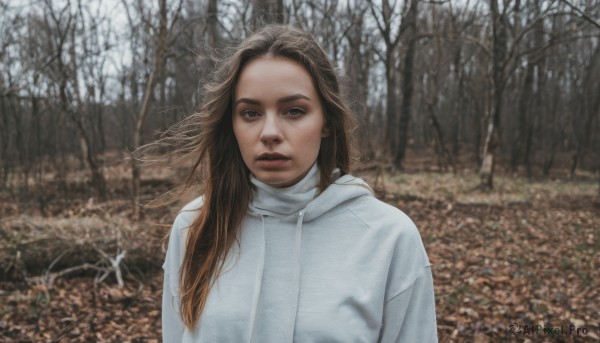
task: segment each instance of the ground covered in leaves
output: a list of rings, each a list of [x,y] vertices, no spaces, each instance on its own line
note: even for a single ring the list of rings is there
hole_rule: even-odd
[[[600,200],[581,183],[573,182],[573,187],[552,183],[529,185],[524,181],[501,179],[499,189],[487,194],[471,190],[465,178],[450,175],[412,174],[378,181],[369,173],[363,176],[373,185],[382,199],[406,212],[418,225],[432,265],[437,306],[438,334],[440,342],[590,342],[600,340]],[[69,209],[55,212],[52,218],[39,218],[3,199],[0,224],[0,342],[159,342],[162,275],[160,267],[163,258],[162,239],[169,227],[159,226],[168,222],[170,215],[163,213],[136,224],[129,221],[125,213],[126,202],[96,204],[86,201],[74,202]],[[128,252],[120,264],[125,286],[119,287],[114,269],[110,269],[110,260],[123,250]],[[63,275],[59,272],[87,263],[91,267]]]
[[[600,340],[600,233],[600,205],[592,199],[561,199],[548,202],[500,205],[466,205],[427,200],[397,201],[399,207],[403,208],[418,222],[432,264],[437,305],[439,338],[441,342],[474,342],[521,341],[578,342]],[[514,322],[524,331],[512,338],[510,328]],[[533,325],[542,332],[537,334],[524,332],[526,326]],[[566,335],[573,329],[581,328],[580,335]]]

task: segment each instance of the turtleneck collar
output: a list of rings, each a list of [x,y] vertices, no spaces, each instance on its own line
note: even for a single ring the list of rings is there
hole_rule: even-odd
[[[297,212],[306,207],[307,204],[317,196],[318,192],[318,185],[320,178],[319,171],[316,160],[305,177],[295,184],[289,187],[281,188],[274,187],[264,183],[255,178],[253,174],[250,175],[250,182],[254,185],[253,198],[249,205],[250,209],[254,212],[261,215],[276,216],[286,216]],[[337,167],[334,172],[340,173]]]

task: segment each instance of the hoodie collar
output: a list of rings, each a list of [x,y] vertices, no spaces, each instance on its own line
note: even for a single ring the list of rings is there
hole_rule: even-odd
[[[289,187],[279,188],[271,186],[260,181],[251,173],[250,180],[254,187],[252,200],[249,205],[251,210],[257,214],[271,216],[286,216],[297,212],[306,207],[309,202],[315,198],[318,192],[318,185],[320,177],[316,161],[305,177],[295,184]]]
[[[251,173],[250,180],[254,186],[253,197],[249,205],[250,212],[257,215],[266,216],[284,217],[293,214],[297,214],[301,211],[306,214],[304,220],[310,221],[328,212],[341,203],[363,195],[373,196],[373,190],[361,179],[348,174],[340,177],[340,168],[335,168],[333,172],[334,183],[327,187],[321,194],[318,190],[318,185],[320,178],[319,170],[316,161],[305,177],[294,185],[286,188],[278,188],[270,186],[258,180]]]

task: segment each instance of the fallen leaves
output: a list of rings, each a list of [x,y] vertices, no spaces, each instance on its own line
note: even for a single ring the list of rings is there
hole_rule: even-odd
[[[10,308],[3,307],[0,313],[0,331],[5,342],[42,342],[46,341],[85,342],[93,341],[102,342],[158,342],[160,338],[160,309],[161,289],[156,287],[145,287],[140,289],[122,288],[107,284],[94,285],[92,278],[77,278],[57,281],[57,284],[48,291],[48,304],[41,305],[36,293],[29,289],[25,292],[15,291],[3,300]],[[157,275],[151,280],[151,284],[161,285],[162,281],[161,275]]]
[[[600,209],[591,198],[583,196],[569,198],[563,195],[559,199],[539,197],[537,201],[516,203],[496,202],[492,204],[451,202],[420,197],[391,197],[386,200],[408,214],[418,226],[432,264],[435,290],[439,342],[586,342],[600,339],[600,237],[599,233]],[[111,276],[101,284],[94,284],[93,277],[59,278],[52,287],[25,284],[14,279],[0,281],[0,340],[10,342],[160,342],[162,274],[154,265],[162,262],[160,234],[154,234],[150,239],[133,241],[147,245],[138,247],[142,258],[135,260],[128,254],[123,263],[133,272],[127,274],[125,287],[119,289]],[[82,209],[72,210],[74,218],[49,220],[44,222],[29,219],[29,226],[19,231],[10,231],[11,239],[27,242],[26,232],[41,232],[44,227],[63,228],[65,233],[75,232],[77,227],[110,228],[106,218],[86,219],[77,216],[96,212],[100,206],[109,205],[84,202]],[[509,327],[515,322],[521,325],[571,325],[588,330],[585,336],[571,335],[549,337],[540,335],[518,336],[510,334]],[[96,238],[91,230],[84,230],[78,239]],[[12,268],[19,271],[19,261],[13,253]],[[3,223],[8,225],[23,218],[16,215]],[[146,276],[142,281],[134,280],[132,274]],[[56,256],[43,256],[46,261],[52,261]],[[49,243],[40,241],[37,246]],[[132,237],[139,233],[131,231]]]
[[[527,339],[544,341],[548,336],[514,336],[507,333],[511,323],[542,325],[586,327],[591,335],[561,335],[559,342],[583,342],[597,336],[600,331],[600,272],[597,267],[600,263],[600,243],[597,232],[600,214],[596,206],[577,199],[563,203],[552,201],[500,205],[454,203],[451,207],[442,201],[417,199],[410,201],[401,200],[395,203],[414,220],[419,228],[432,264],[437,306],[440,342],[455,342],[520,341]],[[450,213],[440,216],[448,207],[452,209]]]

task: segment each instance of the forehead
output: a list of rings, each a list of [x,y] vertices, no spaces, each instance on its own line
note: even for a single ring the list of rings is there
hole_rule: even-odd
[[[235,98],[248,97],[259,99],[277,98],[281,96],[285,96],[290,94],[301,93],[306,95],[312,99],[317,99],[317,92],[314,86],[312,77],[303,65],[294,60],[285,57],[277,56],[264,56],[250,61],[242,68],[239,79],[235,88]]]

